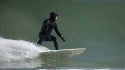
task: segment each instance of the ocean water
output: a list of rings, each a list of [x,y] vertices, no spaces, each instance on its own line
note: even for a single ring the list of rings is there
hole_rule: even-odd
[[[13,69],[28,70],[26,69],[32,70],[36,69],[37,70],[54,69],[52,70],[59,69],[68,69],[73,70],[71,69],[82,70],[124,70],[125,68],[125,31],[125,1],[123,0],[0,0],[0,54],[0,68],[2,69],[9,70],[7,69],[15,70]],[[56,11],[57,12],[59,16],[58,17],[57,23],[59,30],[62,34],[66,40],[66,43],[63,43],[59,37],[58,37],[54,31],[53,30],[52,35],[56,36],[58,41],[59,47],[61,49],[83,48],[84,48],[88,49],[84,53],[78,56],[70,58],[71,59],[65,59],[63,58],[59,60],[47,60],[43,58],[39,58],[39,53],[40,53],[47,50],[53,50],[54,48],[53,43],[51,42],[43,42],[43,44],[40,48],[36,43],[38,41],[38,37],[37,36],[40,30],[43,20],[49,17],[49,13],[52,11]]]
[[[0,37],[0,69],[5,70],[124,70],[124,68],[112,68],[102,67],[104,68],[100,67],[91,67],[89,68],[80,66],[78,66],[82,64],[79,62],[78,61],[80,60],[71,59],[75,57],[72,57],[68,58],[64,57],[57,59],[55,59],[59,57],[56,57],[54,60],[53,56],[49,56],[51,58],[47,58],[49,57],[47,56],[40,56],[40,53],[50,50],[50,49],[47,48],[42,46],[37,45],[34,43],[28,41],[22,40],[4,39],[6,38]],[[76,56],[79,57],[84,55],[78,55],[80,56]]]

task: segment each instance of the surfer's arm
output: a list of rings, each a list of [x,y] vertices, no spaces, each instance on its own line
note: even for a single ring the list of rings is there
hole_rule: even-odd
[[[45,20],[42,25],[41,32],[40,30],[39,36],[44,35],[48,37],[50,36],[49,33],[49,26],[47,24],[47,20]]]
[[[47,19],[45,22],[44,20],[43,26],[45,31],[45,35],[48,36],[49,36],[49,27],[48,23],[49,23]]]
[[[65,42],[65,39],[64,38],[59,31],[57,25],[55,25],[54,29],[58,36]]]

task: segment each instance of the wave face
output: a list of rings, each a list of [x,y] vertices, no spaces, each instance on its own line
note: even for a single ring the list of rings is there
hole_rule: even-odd
[[[49,50],[48,48],[41,46],[40,47],[30,42],[22,40],[17,40],[7,39],[0,37],[0,68],[27,68],[38,67],[42,64],[41,63],[38,57],[40,52],[46,52],[44,51]]]

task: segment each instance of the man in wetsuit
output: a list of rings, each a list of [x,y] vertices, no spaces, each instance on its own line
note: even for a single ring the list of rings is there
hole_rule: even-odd
[[[59,48],[58,47],[57,40],[55,36],[51,35],[52,30],[54,29],[57,34],[63,41],[64,43],[65,41],[65,40],[59,31],[56,23],[57,17],[58,16],[55,12],[51,12],[50,14],[50,18],[45,20],[44,21],[40,32],[39,33],[39,42],[38,40],[37,44],[41,45],[43,41],[53,41],[54,43],[55,49],[58,50]]]

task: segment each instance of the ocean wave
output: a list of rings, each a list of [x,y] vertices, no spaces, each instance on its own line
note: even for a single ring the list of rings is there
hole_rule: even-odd
[[[48,48],[41,46],[36,45],[28,41],[22,40],[17,40],[7,39],[0,37],[0,68],[6,68],[6,67],[8,68],[23,67],[21,68],[26,67],[30,67],[39,66],[41,64],[38,58],[36,57],[38,57],[40,52],[46,52],[44,51],[49,50]]]

